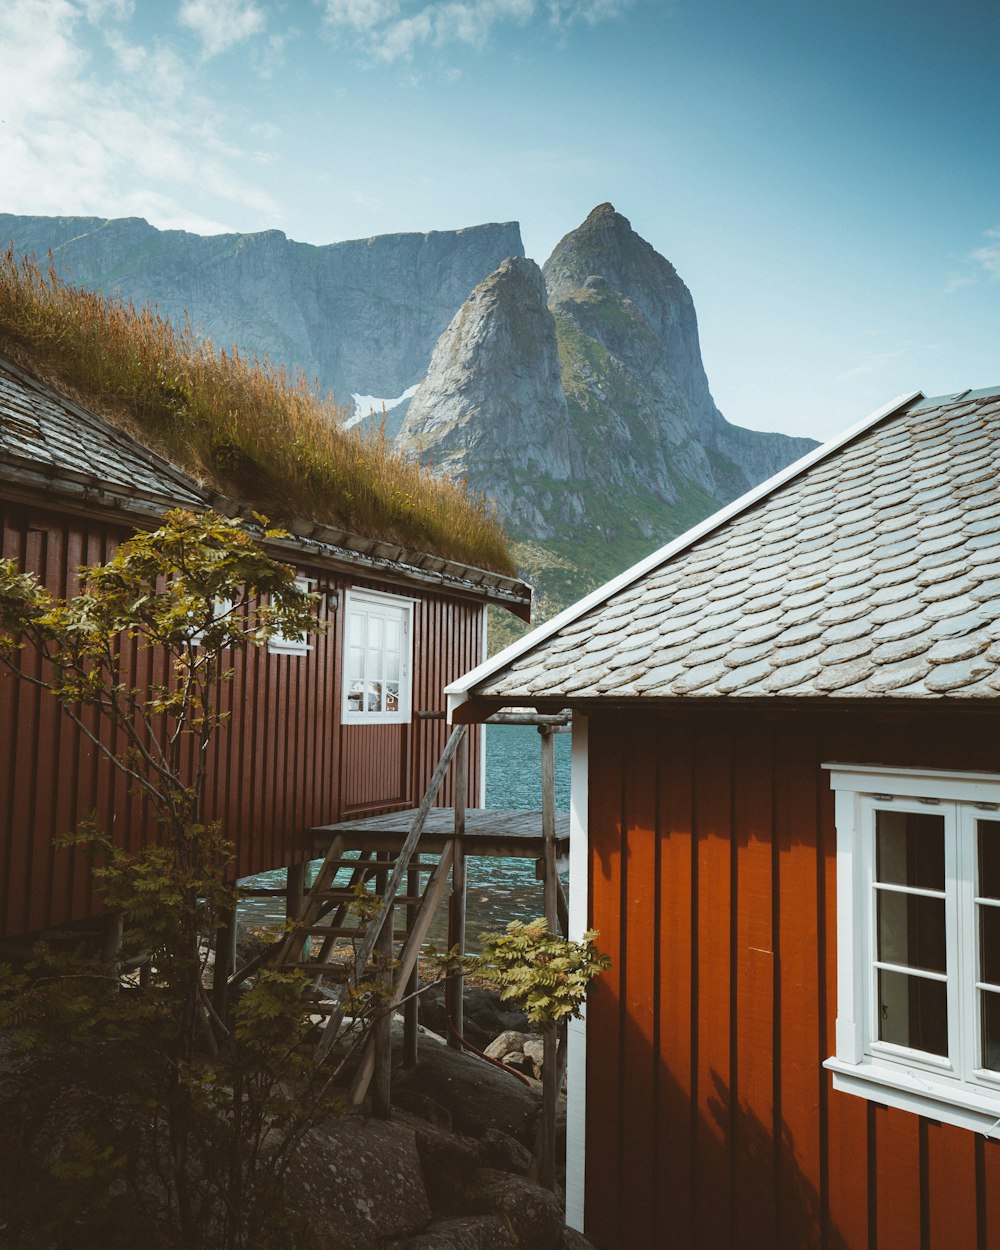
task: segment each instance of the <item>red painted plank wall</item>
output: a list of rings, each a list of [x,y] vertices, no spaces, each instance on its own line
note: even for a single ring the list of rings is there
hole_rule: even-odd
[[[911,711],[696,709],[592,712],[589,731],[591,920],[615,966],[596,983],[588,1009],[587,1232],[602,1249],[631,1250],[1000,1250],[1000,1142],[833,1091],[821,1062],[833,1052],[836,1011],[835,809],[824,760],[1000,771],[1000,715],[937,705]]]
[[[208,816],[219,819],[237,847],[236,875],[242,876],[300,861],[308,854],[305,829],[362,810],[383,810],[416,804],[446,740],[446,726],[440,721],[417,721],[407,726],[340,726],[340,658],[342,647],[343,613],[334,613],[327,634],[312,636],[309,657],[273,655],[255,647],[229,657],[232,679],[221,686],[221,704],[233,717],[213,742],[207,789]],[[149,832],[148,814],[118,773],[72,725],[50,695],[10,676],[0,675],[0,935],[12,936],[91,915],[95,909],[87,863],[78,852],[54,851],[51,843],[96,807],[121,844],[137,848]],[[34,573],[57,595],[74,591],[78,566],[104,559],[130,531],[109,524],[0,504],[3,553]],[[413,710],[444,709],[443,684],[480,662],[483,611],[479,604],[423,593],[415,606]],[[162,657],[135,650],[130,657],[130,681],[140,687],[162,679]],[[478,801],[478,737],[473,736],[467,801]],[[303,571],[342,591],[357,581],[305,566]],[[21,660],[29,672],[37,672],[35,658],[26,650]],[[438,800],[443,806],[453,801],[450,787]],[[367,586],[391,592],[394,587],[367,582]]]

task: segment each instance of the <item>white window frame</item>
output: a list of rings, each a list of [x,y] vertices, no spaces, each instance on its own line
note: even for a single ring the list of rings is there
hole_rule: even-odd
[[[414,607],[416,599],[351,587],[345,594],[342,678],[342,720],[344,724],[389,724],[410,723],[412,716],[412,660]],[[352,643],[352,615],[359,610],[397,618],[401,623],[400,683],[397,708],[393,711],[367,711],[351,706],[350,654]],[[366,656],[369,649],[365,643]]]
[[[977,858],[976,819],[1000,820],[1000,775],[827,763],[836,800],[837,847],[837,951],[838,1007],[835,1053],[823,1065],[832,1072],[834,1089],[1000,1138],[1000,1073],[984,1069],[980,1063],[979,942],[976,884]],[[875,897],[874,815],[875,811],[938,812],[945,818],[945,926],[947,950],[948,1055],[944,1057],[878,1039],[874,962],[876,934]]]
[[[269,638],[267,649],[270,654],[292,655],[303,656],[313,649],[312,645],[308,641],[308,634],[303,634],[302,638],[287,638],[280,631]],[[304,592],[308,592],[312,590],[317,580],[301,575],[295,577],[295,587]]]

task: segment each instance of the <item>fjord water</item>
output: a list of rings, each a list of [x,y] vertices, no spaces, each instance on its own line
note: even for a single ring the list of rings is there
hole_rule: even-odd
[[[473,857],[468,860],[467,932],[470,946],[475,946],[479,932],[501,929],[511,920],[529,920],[542,913],[542,886],[535,878],[535,861],[531,859]],[[539,733],[532,726],[488,726],[486,730],[486,782],[485,807],[541,810],[541,758]],[[570,788],[570,734],[555,734],[556,809],[568,811]],[[250,925],[277,924],[284,919],[283,899],[256,898],[240,903],[240,921]],[[243,885],[280,887],[284,884],[283,869],[246,879]],[[431,936],[440,946],[446,937],[443,907],[436,918]]]

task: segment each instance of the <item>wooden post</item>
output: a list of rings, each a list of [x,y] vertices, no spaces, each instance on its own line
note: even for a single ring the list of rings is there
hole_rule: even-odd
[[[306,886],[306,862],[287,865],[286,874],[285,907],[286,921],[299,920],[303,915],[307,893]],[[310,957],[311,942],[308,937],[303,940],[300,958],[304,960]]]
[[[549,931],[554,934],[559,932],[558,900],[559,882],[557,873],[554,738],[551,726],[541,725],[537,728],[541,739],[541,781],[544,878],[544,910]],[[543,1028],[543,1100],[537,1152],[539,1183],[550,1190],[555,1190],[556,1118],[559,1085],[557,1055],[558,1030],[554,1024],[546,1024]]]
[[[466,804],[468,777],[468,733],[466,732],[456,752],[455,780],[455,849],[452,870],[452,891],[449,906],[449,947],[457,946],[463,956],[466,948],[466,900],[467,892],[465,844]],[[452,1048],[461,1049],[461,1037],[464,1031],[463,973],[454,973],[446,984],[446,1004],[452,1028],[447,1039]]]
[[[296,920],[300,918],[303,912],[306,893],[306,863],[291,864],[287,867],[285,900],[286,918],[290,920]]]
[[[556,824],[554,746],[554,737],[550,726],[538,726],[541,742],[541,784],[544,879],[544,912],[550,931],[554,934],[559,931],[558,906],[558,881],[556,847]]]
[[[407,1067],[415,1067],[418,1061],[418,1045],[419,999],[416,995],[419,984],[419,962],[417,959],[406,981],[405,990],[406,999],[403,1010],[404,1016],[402,1066]],[[418,854],[413,857],[407,876],[407,892],[410,897],[419,896],[421,889],[421,858]],[[419,910],[419,904],[408,904],[406,911],[407,919],[406,927],[408,935],[412,930]]]
[[[373,1026],[375,1065],[372,1090],[372,1110],[374,1115],[386,1119],[391,1116],[391,1029],[393,1012],[390,1006],[393,980],[391,965],[393,957],[393,934],[395,907],[392,906],[378,936],[375,948],[380,966],[377,975],[384,994],[384,1002]],[[385,891],[387,883],[387,873],[384,868],[376,874],[376,891],[381,894]]]

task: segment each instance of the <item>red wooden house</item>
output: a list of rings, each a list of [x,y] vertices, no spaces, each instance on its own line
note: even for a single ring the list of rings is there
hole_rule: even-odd
[[[903,397],[694,529],[449,688],[455,719],[477,721],[499,705],[574,709],[572,925],[596,927],[615,967],[595,984],[584,1025],[571,1032],[568,1216],[602,1247],[638,1250],[810,1247],[844,1250],[1000,1250],[1000,484],[1000,389],[938,398]]]
[[[514,579],[319,525],[305,525],[274,549],[321,593],[320,615],[329,623],[328,632],[231,657],[236,676],[223,690],[234,714],[229,728],[215,738],[208,818],[220,818],[237,847],[239,876],[300,863],[312,854],[305,832],[312,826],[380,811],[410,808],[419,799],[443,747],[445,726],[419,713],[443,708],[442,687],[483,657],[486,605],[498,604],[526,616],[530,591]],[[178,506],[236,511],[239,503],[214,496],[93,414],[0,357],[0,512],[3,556],[13,557],[57,595],[72,592],[80,565],[99,561],[136,528],[153,527],[164,510]],[[11,677],[0,679],[0,937],[12,937],[91,916],[94,906],[89,868],[83,857],[53,850],[52,841],[96,808],[122,845],[138,845],[147,834],[138,803],[47,694]],[[474,741],[467,801],[475,806],[479,791],[478,744]],[[150,681],[149,656],[136,655],[132,669],[137,686]]]

